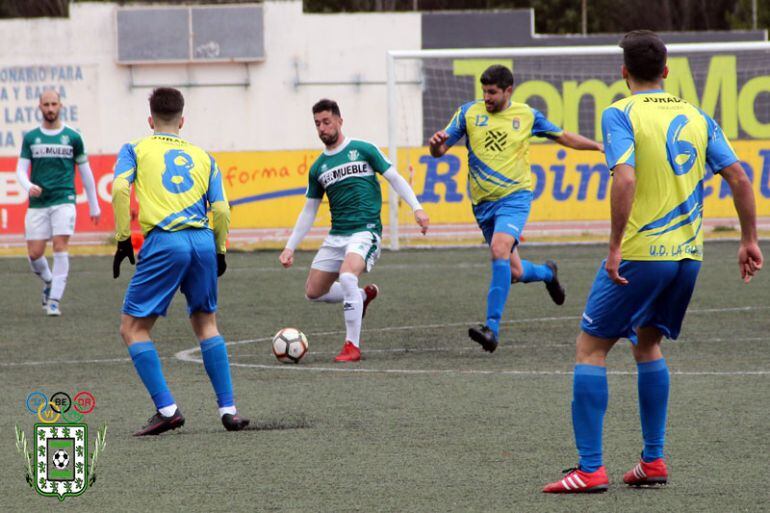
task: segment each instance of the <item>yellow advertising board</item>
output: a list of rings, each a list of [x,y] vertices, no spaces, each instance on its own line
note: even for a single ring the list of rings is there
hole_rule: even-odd
[[[232,206],[232,228],[291,228],[303,205],[309,169],[321,149],[300,151],[250,152],[224,152],[215,154],[223,175],[228,198]],[[530,157],[534,182],[534,201],[529,221],[605,220],[609,218],[610,175],[601,153],[570,150],[554,144],[536,144],[531,147]],[[456,147],[440,159],[431,158],[427,147],[399,149],[398,170],[409,180],[434,224],[474,223],[467,187],[467,156],[464,148]],[[754,184],[758,216],[770,216],[770,140],[756,141],[737,141],[732,144]],[[704,213],[706,218],[734,217],[735,213],[729,189],[720,177],[709,176],[705,182]],[[328,208],[321,206],[316,226],[328,226],[330,221]],[[403,206],[399,212],[400,223],[409,223],[413,219],[407,206]],[[387,187],[383,186],[383,223],[388,223]]]

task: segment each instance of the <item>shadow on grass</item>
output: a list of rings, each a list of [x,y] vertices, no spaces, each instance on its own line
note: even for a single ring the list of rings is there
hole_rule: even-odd
[[[243,430],[250,431],[261,431],[282,430],[305,429],[313,428],[311,421],[310,423],[304,415],[293,418],[269,419],[256,421],[252,420],[252,423]]]

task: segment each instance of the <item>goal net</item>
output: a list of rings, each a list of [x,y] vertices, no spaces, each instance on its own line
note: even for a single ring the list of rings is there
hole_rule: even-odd
[[[499,49],[396,51],[388,52],[388,99],[389,153],[396,156],[399,170],[408,175],[434,226],[431,241],[449,245],[481,242],[480,232],[475,225],[467,192],[467,158],[462,141],[442,159],[431,159],[426,143],[433,133],[445,127],[458,107],[481,96],[480,74],[491,64],[504,64],[514,71],[513,101],[528,103],[566,130],[601,140],[600,122],[603,109],[630,92],[621,76],[622,52],[615,46]],[[770,43],[669,44],[668,73],[665,90],[696,105],[718,121],[749,169],[761,173],[763,152],[760,141],[770,142]],[[548,141],[533,140],[531,155],[535,197],[527,234],[538,236],[578,236],[585,231],[605,231],[609,216],[608,172],[601,153],[570,151]],[[399,205],[391,195],[388,213],[390,248],[420,244],[408,207]],[[713,217],[732,216],[725,206],[712,208]]]

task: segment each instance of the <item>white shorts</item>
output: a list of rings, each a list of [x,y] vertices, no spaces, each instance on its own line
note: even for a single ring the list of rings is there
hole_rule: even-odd
[[[42,208],[29,208],[26,213],[25,220],[25,230],[26,240],[49,240],[52,236],[59,235],[73,235],[75,229],[76,215],[76,209],[74,204],[68,203]]]
[[[358,254],[364,259],[366,266],[366,272],[370,272],[373,266],[380,256],[381,252],[381,237],[367,230],[349,235],[328,235],[316,255],[311,265],[312,269],[333,273],[338,273],[346,255],[350,253]]]

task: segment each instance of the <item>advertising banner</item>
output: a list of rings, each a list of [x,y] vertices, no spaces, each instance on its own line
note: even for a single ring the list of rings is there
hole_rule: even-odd
[[[266,228],[291,228],[304,203],[309,169],[320,150],[308,150],[267,152],[222,152],[213,154],[222,172],[227,195],[232,208],[232,229]],[[554,144],[536,144],[531,147],[530,157],[533,180],[534,202],[529,221],[609,220],[609,197],[610,175],[601,153],[568,150]],[[466,150],[461,147],[453,148],[439,160],[431,157],[427,147],[400,149],[398,169],[410,182],[434,224],[474,223],[468,190]],[[103,219],[97,227],[88,218],[88,208],[78,173],[76,174],[77,206],[77,231],[111,231],[114,227],[110,197],[114,155],[91,155],[90,160],[95,176]],[[733,145],[754,185],[758,216],[770,216],[770,140],[735,141]],[[0,234],[23,234],[27,202],[26,195],[17,182],[15,172],[16,158],[0,158]],[[729,188],[723,180],[710,174],[705,181],[705,218],[735,217],[735,213]],[[325,200],[317,217],[316,226],[330,226],[330,217]],[[388,224],[387,183],[381,179],[383,194],[383,221]],[[403,204],[399,211],[400,223],[411,223],[413,219],[408,207]]]

